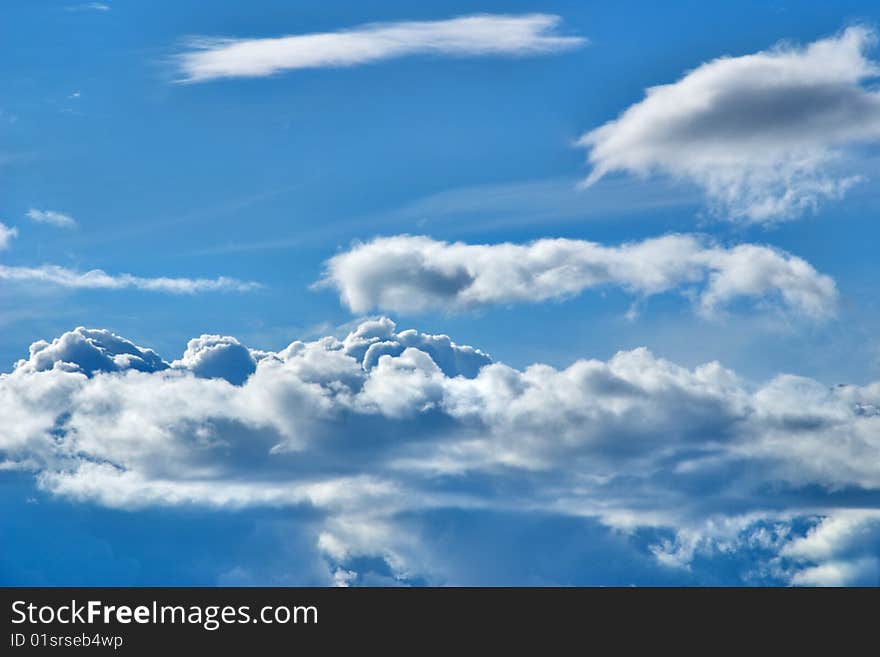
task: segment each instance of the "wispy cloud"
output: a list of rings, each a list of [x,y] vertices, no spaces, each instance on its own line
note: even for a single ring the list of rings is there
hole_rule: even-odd
[[[74,5],[70,5],[65,8],[69,11],[90,11],[107,12],[111,10],[111,8],[109,4],[98,2],[88,2]]]
[[[660,181],[637,181],[621,178],[611,179],[585,190],[575,178],[553,178],[474,185],[448,189],[419,198],[401,207],[359,219],[360,224],[368,222],[370,226],[410,227],[413,223],[453,227],[457,234],[533,224],[537,215],[545,222],[552,221],[557,222],[598,218],[606,219],[610,216],[663,208],[698,206],[701,200],[699,194]]]
[[[294,69],[350,66],[411,55],[428,54],[458,56],[520,56],[550,53],[575,48],[585,44],[587,39],[576,36],[564,36],[555,32],[561,21],[559,16],[545,14],[501,15],[486,14],[459,17],[441,21],[374,23],[340,31],[255,39],[215,38],[200,37],[192,40],[193,50],[178,55],[177,62],[186,82],[196,82],[229,77],[260,77]]]
[[[5,250],[9,245],[12,239],[16,237],[18,233],[17,229],[14,227],[9,227],[2,223],[0,223],[0,250]]]
[[[580,188],[579,181],[573,178],[553,178],[477,185],[452,188],[424,196],[399,206],[354,215],[328,223],[314,222],[307,228],[301,228],[294,234],[249,241],[225,241],[183,252],[186,257],[234,253],[279,250],[310,244],[320,244],[343,235],[358,236],[368,225],[374,232],[391,233],[412,230],[414,225],[425,231],[439,229],[461,236],[499,229],[534,225],[535,217],[541,217],[542,222],[555,224],[613,217],[637,211],[671,208],[697,208],[701,200],[699,192],[687,190],[659,181],[639,181],[617,178],[587,189]]]
[[[12,283],[28,283],[50,285],[71,289],[104,289],[108,290],[133,289],[179,294],[190,294],[215,291],[231,291],[242,292],[249,291],[262,287],[258,283],[222,276],[215,278],[140,277],[128,273],[110,274],[100,269],[93,269],[84,272],[53,264],[46,264],[38,266],[0,265],[0,280]],[[32,210],[26,215],[33,220],[60,226],[71,226],[76,224],[72,218],[57,212]],[[17,236],[17,229],[8,227],[0,222],[0,250],[7,248],[11,239]]]
[[[51,225],[63,228],[70,228],[74,227],[78,224],[73,217],[67,214],[50,210],[40,210],[31,208],[25,215],[32,221]]]
[[[0,265],[0,280],[25,283],[40,283],[75,289],[111,289],[115,290],[128,288],[177,294],[192,294],[200,292],[221,291],[249,291],[259,288],[259,284],[222,276],[214,279],[195,278],[141,277],[125,273],[116,275],[109,274],[99,269],[82,272],[55,265],[46,265],[34,267]]]

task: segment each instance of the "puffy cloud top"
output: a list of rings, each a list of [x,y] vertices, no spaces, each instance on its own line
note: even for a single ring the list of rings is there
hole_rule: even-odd
[[[342,340],[329,336],[308,342],[296,341],[278,353],[250,352],[234,339],[207,335],[190,342],[185,355],[171,367],[152,352],[104,330],[77,329],[52,342],[35,342],[30,358],[0,377],[0,452],[5,466],[32,469],[46,492],[124,509],[148,505],[307,506],[322,518],[314,549],[336,568],[351,571],[359,557],[381,557],[392,571],[444,582],[443,563],[403,518],[448,508],[592,518],[621,532],[651,537],[645,549],[662,567],[686,568],[699,556],[760,549],[762,573],[792,583],[855,583],[868,581],[880,568],[872,538],[880,531],[880,517],[865,501],[880,488],[880,414],[880,384],[828,387],[814,380],[782,375],[760,384],[745,381],[716,362],[689,369],[660,358],[643,348],[619,353],[607,361],[577,359],[564,370],[538,364],[518,371],[443,337],[398,330],[389,319],[367,320]]]
[[[185,368],[191,371],[197,376],[205,378],[222,378],[235,385],[241,385],[256,369],[256,360],[253,354],[236,339],[228,336],[212,335],[204,335],[189,341],[185,352],[180,360],[174,361],[173,366]]]
[[[342,340],[327,336],[314,343],[295,341],[282,351],[275,353],[248,349],[232,336],[204,335],[190,340],[181,358],[169,364],[152,350],[138,345],[105,329],[90,329],[79,327],[49,342],[41,339],[30,346],[30,358],[16,362],[15,372],[38,372],[55,369],[92,375],[98,372],[114,372],[128,370],[156,372],[168,369],[185,370],[201,378],[219,378],[240,386],[256,370],[258,361],[268,359],[287,362],[313,354],[317,348],[324,354],[338,352],[360,370],[371,371],[383,355],[400,356],[407,348],[415,348],[427,354],[441,371],[448,377],[463,376],[473,378],[482,367],[492,362],[488,354],[469,346],[456,344],[448,336],[427,334],[411,329],[398,332],[395,322],[385,317],[362,322]],[[327,376],[328,372],[319,372],[319,376]],[[325,365],[314,359],[316,365]]]
[[[445,335],[432,335],[421,333],[413,329],[396,332],[396,325],[385,317],[363,323],[344,340],[344,352],[357,359],[365,370],[371,370],[383,355],[400,356],[407,348],[415,348],[429,355],[433,361],[447,376],[462,375],[472,379],[484,365],[491,363],[490,357],[478,349],[465,345],[458,345]]]
[[[840,163],[849,148],[880,139],[880,93],[865,83],[880,73],[880,68],[864,54],[877,40],[870,29],[854,26],[836,36],[816,41],[802,48],[782,44],[769,50],[738,57],[722,57],[697,67],[673,83],[648,88],[644,99],[628,108],[617,118],[585,134],[579,143],[588,149],[593,170],[587,182],[591,184],[612,171],[624,171],[638,174],[662,173],[692,181],[704,189],[715,211],[724,216],[748,222],[767,222],[790,218],[828,198],[840,197],[859,177],[835,172],[834,165]]]
[[[112,372],[129,369],[146,372],[154,372],[166,369],[170,366],[152,350],[140,347],[128,340],[103,329],[90,329],[79,327],[50,342],[43,340],[37,341],[30,346],[30,357],[16,364],[16,371],[39,372],[55,368],[72,372],[79,372],[90,376],[99,372]]]

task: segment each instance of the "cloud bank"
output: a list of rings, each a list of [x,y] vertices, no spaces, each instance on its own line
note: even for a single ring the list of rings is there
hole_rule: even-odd
[[[594,522],[662,568],[681,573],[715,559],[746,555],[742,581],[835,584],[876,583],[880,529],[880,384],[829,387],[813,380],[783,374],[762,384],[745,381],[716,362],[687,369],[640,349],[618,353],[608,361],[576,360],[564,370],[538,364],[519,370],[492,361],[487,354],[440,336],[402,330],[385,318],[364,322],[345,337],[293,343],[279,352],[255,351],[226,336],[203,336],[190,342],[182,359],[171,362],[106,330],[79,328],[50,342],[38,341],[10,373],[0,375],[0,453],[4,466],[32,470],[44,491],[73,500],[120,508],[193,505],[221,508],[276,506],[310,510],[319,526],[312,536],[314,553],[347,583],[373,559],[398,580],[465,584],[447,557],[470,533],[452,533],[439,548],[427,536],[428,518],[449,509],[497,514],[527,522],[537,516]]]
[[[555,32],[561,21],[558,16],[541,14],[511,15],[496,15],[486,14],[460,17],[438,21],[381,23],[368,24],[341,31],[259,39],[222,39],[200,38],[193,41],[194,50],[177,55],[177,62],[186,82],[201,82],[218,78],[267,76],[294,69],[350,66],[413,55],[482,56],[523,56],[557,52],[578,47],[585,43],[585,39],[573,36],[561,36]]]
[[[47,224],[62,228],[70,228],[75,227],[77,223],[74,218],[69,215],[59,212],[48,210],[40,210],[31,208],[25,215],[34,222]]]
[[[526,303],[569,297],[591,288],[613,286],[642,297],[673,291],[696,292],[697,311],[707,316],[739,299],[770,300],[792,312],[816,319],[833,315],[838,294],[833,279],[821,274],[802,259],[769,247],[748,244],[725,248],[693,235],[671,235],[613,246],[571,239],[543,239],[527,244],[475,245],[438,241],[422,236],[398,236],[375,239],[329,259],[322,284],[337,288],[342,302],[357,314],[377,309],[393,312],[410,313],[439,309],[457,311],[497,304]]]
[[[865,55],[877,38],[870,29],[853,26],[838,35],[800,47],[782,44],[768,50],[740,57],[722,57],[699,66],[674,83],[647,88],[645,99],[629,107],[617,118],[585,134],[578,143],[588,150],[588,159],[593,169],[586,183],[591,184],[610,173],[618,171],[644,175],[659,173],[693,182],[703,189],[713,210],[721,216],[750,223],[788,220],[818,206],[822,200],[839,198],[861,177],[846,170],[846,160],[854,148],[880,139],[880,95],[872,84],[880,72],[877,64]]]

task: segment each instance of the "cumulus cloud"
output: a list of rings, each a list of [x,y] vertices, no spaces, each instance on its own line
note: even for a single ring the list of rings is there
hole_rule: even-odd
[[[190,294],[213,291],[232,291],[243,292],[257,289],[259,284],[222,276],[214,279],[197,278],[141,277],[125,273],[116,275],[109,274],[99,269],[82,272],[55,265],[46,265],[35,267],[0,265],[0,280],[23,283],[37,283],[75,289],[136,289],[177,294]]]
[[[659,173],[690,181],[703,188],[714,211],[722,216],[747,222],[770,222],[793,218],[823,201],[840,197],[861,178],[853,173],[843,173],[846,157],[856,147],[880,139],[880,95],[871,84],[880,69],[865,53],[877,41],[874,32],[864,27],[852,27],[839,34],[801,47],[781,44],[769,50],[738,57],[722,57],[699,66],[674,83],[648,88],[644,99],[628,108],[617,118],[585,134],[578,143],[588,149],[588,158],[593,169],[586,183],[591,184],[611,172],[620,171],[644,175]]]
[[[437,582],[456,581],[417,518],[449,508],[533,519],[535,514],[597,522],[666,569],[686,571],[712,555],[747,554],[753,580],[798,583],[865,583],[878,572],[876,491],[880,488],[880,384],[828,387],[812,380],[783,375],[763,383],[748,382],[716,362],[686,369],[642,349],[618,353],[608,361],[576,360],[564,370],[538,364],[519,371],[445,337],[398,329],[389,319],[367,320],[345,337],[293,342],[280,352],[249,351],[233,338],[207,335],[190,342],[182,358],[172,362],[107,331],[80,328],[51,342],[38,341],[10,373],[0,375],[0,455],[8,467],[30,468],[48,493],[118,508],[189,505],[229,508],[264,506],[307,508],[320,519],[313,548],[346,582],[356,580],[362,559],[379,559],[393,579]]]
[[[8,248],[11,241],[16,237],[18,233],[16,227],[9,227],[2,223],[0,223],[0,250],[4,250]]]
[[[843,510],[831,517],[824,518],[805,535],[794,540],[784,546],[782,550],[783,556],[808,565],[792,573],[792,580],[795,584],[811,586],[838,586],[867,585],[876,586],[880,581],[880,560],[877,549],[880,544],[880,509],[857,509]]]
[[[33,222],[47,224],[62,228],[70,228],[75,227],[77,223],[74,218],[67,214],[50,210],[40,210],[31,208],[25,215]]]
[[[174,362],[174,366],[191,371],[194,375],[205,378],[222,378],[235,385],[241,384],[255,371],[257,359],[254,354],[233,337],[216,335],[203,335],[189,341],[182,358]]]
[[[56,369],[72,372],[79,372],[91,376],[97,373],[130,370],[153,372],[168,368],[167,364],[152,350],[139,347],[133,343],[106,330],[79,327],[49,342],[41,340],[31,344],[29,358],[18,362],[15,367],[17,371],[30,373]]]
[[[323,284],[336,287],[344,304],[358,314],[374,309],[398,312],[421,312],[433,309],[462,310],[496,304],[527,303],[573,296],[586,289],[613,285],[641,297],[673,291],[696,292],[698,312],[708,316],[737,300],[771,300],[796,313],[819,320],[834,314],[837,296],[835,282],[800,258],[770,247],[747,244],[726,248],[695,235],[671,235],[613,246],[571,239],[543,239],[527,244],[474,245],[439,241],[423,236],[399,236],[374,239],[335,256],[327,262]]]
[[[556,30],[562,20],[558,16],[541,14],[511,15],[486,15],[461,16],[450,20],[367,24],[346,30],[260,39],[223,39],[201,38],[193,40],[194,49],[177,56],[177,63],[187,82],[199,82],[218,78],[266,76],[289,70],[307,68],[352,66],[387,59],[421,54],[459,56],[522,56],[556,52],[578,47],[586,43],[584,38],[559,35]]]

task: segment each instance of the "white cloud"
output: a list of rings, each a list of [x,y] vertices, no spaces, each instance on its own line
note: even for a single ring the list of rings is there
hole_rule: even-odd
[[[66,228],[76,227],[77,223],[74,218],[66,214],[49,210],[40,210],[31,208],[26,214],[29,219],[35,222],[49,224],[57,227]]]
[[[880,487],[880,383],[830,388],[812,380],[783,375],[761,384],[749,383],[715,362],[687,369],[640,349],[619,353],[608,361],[578,360],[563,370],[539,364],[517,371],[444,337],[399,330],[388,319],[367,321],[346,337],[293,343],[279,353],[248,351],[232,338],[206,335],[191,342],[183,358],[168,364],[153,352],[105,331],[80,328],[51,342],[39,341],[11,373],[0,375],[0,463],[34,471],[42,488],[54,494],[120,508],[172,505],[307,507],[321,518],[314,545],[333,571],[350,571],[358,556],[381,557],[398,578],[421,577],[446,582],[448,565],[410,518],[444,508],[595,519],[625,537],[650,536],[644,552],[664,568],[690,569],[698,556],[746,554],[758,573],[793,583],[864,583],[877,573],[878,511],[865,503]],[[211,371],[203,368],[216,354],[237,354]]]
[[[880,558],[876,548],[880,543],[880,512],[876,509],[857,509],[842,510],[833,516],[824,518],[805,535],[790,542],[783,547],[782,554],[798,563],[810,564],[792,573],[792,580],[795,584],[811,586],[841,586],[864,585],[876,586],[880,580]]]
[[[249,291],[260,287],[257,283],[244,281],[222,276],[214,279],[157,277],[153,278],[134,276],[127,273],[112,275],[98,269],[82,272],[55,265],[46,265],[35,267],[0,265],[0,280],[22,283],[34,283],[52,285],[75,289],[124,289],[128,288],[179,294],[190,294],[213,291]]]
[[[838,198],[861,178],[856,174],[843,172],[850,149],[880,139],[880,94],[868,82],[880,75],[878,65],[864,54],[876,41],[873,31],[862,27],[851,27],[838,35],[812,43],[802,48],[781,44],[772,49],[738,57],[722,57],[699,66],[674,83],[649,88],[644,99],[630,107],[617,118],[584,135],[579,143],[590,151],[588,157],[593,170],[587,182],[591,184],[611,172],[622,171],[643,175],[662,173],[693,182],[703,188],[714,211],[723,216],[747,222],[769,222],[792,218],[828,199]]]
[[[2,223],[0,223],[0,250],[4,250],[8,248],[11,241],[13,239],[19,234],[15,227],[9,227]]]
[[[222,378],[234,384],[243,383],[255,370],[258,357],[233,337],[216,335],[203,335],[189,341],[185,352],[180,360],[174,361],[173,366],[189,370],[197,376],[205,378]]]
[[[91,11],[106,12],[112,10],[109,4],[98,2],[88,2],[75,5],[70,5],[65,8],[69,11]]]
[[[126,273],[114,275],[95,269],[83,272],[56,265],[49,264],[35,267],[0,264],[0,281],[7,281],[13,283],[52,285],[72,289],[134,289],[163,292],[175,294],[191,294],[214,291],[233,291],[242,292],[254,290],[260,287],[258,283],[245,281],[223,276],[211,279],[201,278],[141,277]],[[27,214],[32,220],[46,222],[59,226],[76,225],[72,218],[58,213],[32,210]],[[17,235],[17,229],[6,227],[0,222],[0,250],[6,248],[10,240]]]
[[[555,31],[562,20],[557,16],[540,14],[508,15],[486,14],[460,17],[438,21],[379,23],[362,25],[348,30],[259,39],[222,39],[200,38],[193,41],[194,50],[179,55],[177,61],[186,81],[197,82],[226,77],[247,77],[266,76],[293,69],[352,66],[386,59],[423,54],[466,56],[531,55],[556,52],[578,47],[586,43],[584,38],[558,35]]]
[[[708,316],[738,299],[775,300],[789,310],[816,319],[834,314],[837,296],[834,280],[819,273],[804,260],[770,247],[745,244],[726,249],[694,235],[671,235],[612,247],[571,239],[543,239],[524,245],[508,243],[481,245],[443,242],[420,236],[400,236],[374,239],[328,260],[323,283],[337,288],[342,302],[355,312],[362,313],[376,308],[396,312],[419,312],[433,309],[462,310],[494,304],[525,303],[570,297],[592,287],[615,286],[642,297],[673,291],[698,291],[697,310]]]
[[[41,340],[31,344],[29,359],[17,362],[16,369],[21,372],[40,372],[59,368],[65,371],[82,373],[90,376],[99,372],[109,372],[127,370],[151,372],[159,371],[170,367],[154,351],[141,347],[106,330],[80,327],[66,333],[51,342]]]

